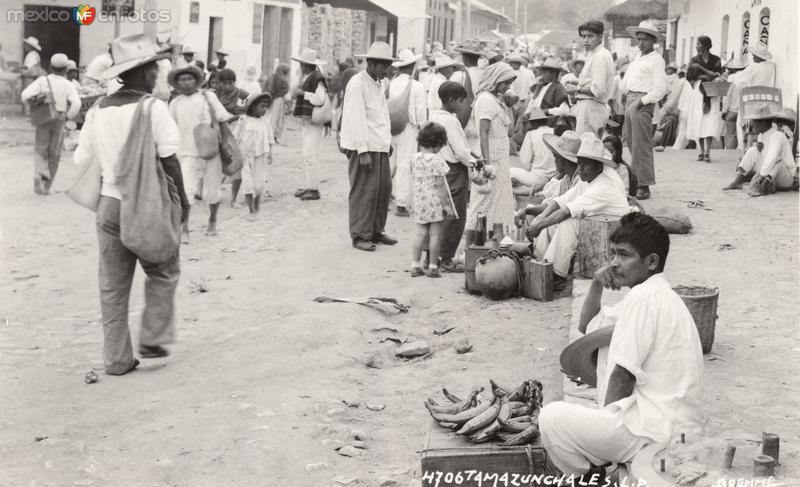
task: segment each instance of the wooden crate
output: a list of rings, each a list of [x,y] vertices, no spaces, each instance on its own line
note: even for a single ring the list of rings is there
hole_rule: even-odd
[[[522,291],[522,296],[541,301],[553,301],[553,268],[552,263],[545,261],[541,261],[529,259],[523,260],[524,270],[524,277]]]
[[[430,431],[425,447],[421,453],[421,463],[422,485],[426,487],[465,487],[517,485],[554,485],[545,483],[543,476],[558,474],[552,467],[548,465],[546,454],[539,439],[532,445],[500,448],[499,443],[474,444],[431,421]]]
[[[619,225],[619,217],[601,215],[580,219],[577,250],[578,255],[579,275],[585,278],[592,279],[596,270],[609,263],[611,259],[609,238]]]

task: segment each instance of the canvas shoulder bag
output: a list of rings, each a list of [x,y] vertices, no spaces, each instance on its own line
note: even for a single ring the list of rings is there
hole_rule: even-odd
[[[408,114],[411,88],[413,80],[409,77],[409,82],[403,94],[400,98],[392,99],[388,97],[389,89],[387,89],[388,108],[390,117],[390,131],[393,136],[402,133],[405,129],[409,120]]]
[[[331,101],[326,89],[325,91],[323,104],[319,106],[314,107],[311,114],[310,123],[314,125],[324,125],[333,121],[333,117]]]
[[[193,134],[199,157],[207,160],[216,157],[220,151],[221,135],[219,127],[212,110],[210,101],[207,92],[202,92],[207,107],[210,119],[210,123],[201,123],[196,125],[193,129]]]
[[[66,192],[67,196],[76,203],[96,213],[99,204],[100,197],[102,186],[102,167],[97,159],[93,158],[90,162],[81,166],[71,187]],[[86,115],[86,122],[92,122],[95,115],[95,111],[104,97],[100,97]]]
[[[61,113],[56,109],[52,86],[49,76],[44,76],[48,86],[48,92],[40,95],[34,98],[29,101],[30,111],[30,120],[32,125],[39,126],[57,119],[61,117]]]

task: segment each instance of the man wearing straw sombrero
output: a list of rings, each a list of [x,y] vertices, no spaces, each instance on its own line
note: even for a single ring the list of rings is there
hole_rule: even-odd
[[[632,155],[632,168],[638,180],[637,199],[647,199],[651,196],[649,186],[655,184],[652,120],[656,106],[667,94],[667,81],[664,58],[653,49],[656,42],[663,42],[664,38],[651,21],[643,21],[637,26],[627,27],[628,32],[638,41],[640,55],[630,62],[620,86],[626,98],[625,118],[623,130]]]
[[[323,129],[323,125],[311,124],[311,117],[314,109],[323,105],[327,96],[327,83],[323,74],[318,68],[326,62],[319,59],[315,50],[306,47],[299,57],[291,57],[291,59],[299,63],[301,68],[301,79],[298,87],[294,89],[295,105],[293,114],[301,119],[301,132],[303,143],[302,148],[306,179],[305,186],[297,190],[294,195],[304,201],[320,199],[319,184],[319,160],[318,153]]]
[[[796,123],[797,114],[791,109],[778,110],[773,104],[766,104],[758,107],[756,111],[745,118],[753,124],[754,129],[758,134],[758,144],[748,148],[737,167],[735,179],[724,190],[741,189],[745,182],[750,182],[750,190],[749,195],[755,197],[773,193],[777,191],[792,189],[794,177],[797,172],[797,166],[789,139],[772,124],[777,123]]]
[[[137,261],[145,272],[145,299],[139,343],[139,355],[143,358],[166,357],[170,352],[163,346],[174,341],[174,299],[180,276],[180,257],[178,248],[168,260],[158,263],[147,261],[125,245],[123,237],[132,209],[146,207],[149,201],[158,199],[163,195],[155,193],[139,202],[144,187],[154,189],[153,185],[141,187],[143,172],[136,169],[145,162],[160,164],[176,187],[184,222],[188,214],[188,201],[185,194],[180,164],[176,157],[181,141],[179,130],[164,102],[150,95],[156,83],[159,69],[157,61],[168,57],[169,53],[160,52],[154,40],[143,33],[114,39],[111,48],[114,65],[104,72],[104,78],[121,80],[122,86],[118,91],[101,99],[98,105],[88,111],[74,158],[77,165],[98,164],[102,171],[102,183],[96,221],[99,255],[99,281],[104,340],[103,353],[106,374],[123,375],[136,368],[140,363],[134,356],[128,324],[129,298]],[[124,152],[129,147],[143,148],[138,156]],[[143,160],[154,151],[158,160]],[[151,130],[143,129],[149,122]]]
[[[565,373],[597,386],[599,407],[556,401],[543,407],[538,418],[542,442],[550,460],[566,475],[596,474],[601,479],[607,479],[606,467],[613,463],[627,463],[648,444],[667,442],[683,434],[691,440],[700,440],[703,432],[702,396],[704,362],[699,334],[691,314],[681,298],[671,287],[663,272],[670,247],[669,234],[654,218],[641,213],[628,213],[620,219],[620,225],[610,237],[612,262],[596,271],[580,315],[580,331],[589,333],[570,344],[561,355],[561,363]],[[615,306],[601,306],[604,289],[617,291],[626,287],[631,289]],[[605,367],[591,359],[606,345],[608,349]]]
[[[340,147],[349,158],[348,169],[350,187],[348,207],[350,236],[354,248],[364,251],[375,251],[376,244],[395,245],[397,240],[384,233],[392,187],[391,173],[389,159],[392,138],[390,128],[390,120],[383,81],[390,66],[395,60],[391,48],[386,42],[374,42],[363,56],[366,60],[366,69],[353,76],[347,84],[343,105]]]

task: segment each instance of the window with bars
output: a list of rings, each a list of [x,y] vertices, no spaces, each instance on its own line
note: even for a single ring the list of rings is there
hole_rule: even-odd
[[[135,0],[102,0],[102,6],[101,4],[102,11],[110,15],[118,15],[122,17],[130,16],[134,13],[135,7]]]

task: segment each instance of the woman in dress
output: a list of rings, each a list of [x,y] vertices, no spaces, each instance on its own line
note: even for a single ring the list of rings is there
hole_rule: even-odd
[[[484,193],[479,189],[485,182],[485,178],[480,177],[473,178],[470,206],[468,210],[466,229],[476,229],[477,213],[486,215],[489,228],[498,223],[511,227],[514,223],[514,198],[510,174],[509,156],[510,152],[509,129],[512,122],[509,107],[502,101],[502,97],[516,77],[514,70],[504,62],[498,62],[489,66],[483,71],[477,89],[477,96],[473,106],[473,115],[479,129],[480,145],[482,157],[488,165],[486,169],[493,177],[490,191]]]
[[[710,38],[706,36],[700,36],[697,40],[696,47],[698,54],[691,59],[686,76],[687,81],[692,85],[693,89],[687,123],[687,138],[698,142],[700,153],[696,160],[710,162],[710,150],[713,139],[720,136],[723,129],[722,116],[719,97],[708,97],[702,89],[702,82],[712,81],[720,76],[723,70],[721,61],[719,57],[710,53],[712,45]]]

